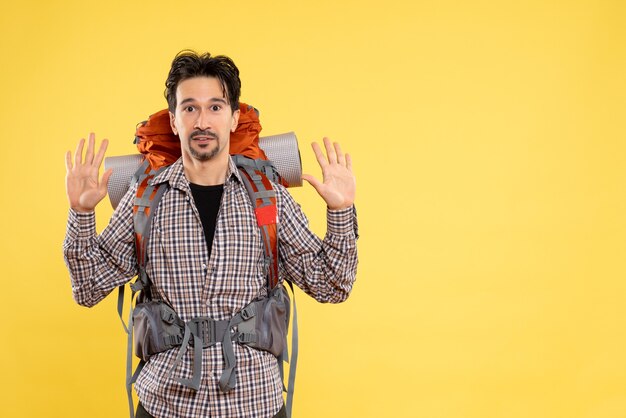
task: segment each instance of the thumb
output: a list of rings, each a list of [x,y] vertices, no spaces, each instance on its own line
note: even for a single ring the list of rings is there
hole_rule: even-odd
[[[320,189],[323,184],[317,179],[313,176],[308,174],[302,174],[302,179],[307,181],[311,186],[315,188],[318,192],[319,194]]]
[[[113,168],[110,168],[103,174],[102,179],[99,185],[100,192],[104,195],[108,194],[107,193],[109,180],[113,172]]]

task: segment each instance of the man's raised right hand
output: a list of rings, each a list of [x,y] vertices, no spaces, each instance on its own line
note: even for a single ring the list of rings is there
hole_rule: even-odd
[[[79,141],[74,157],[74,164],[72,164],[72,156],[70,150],[66,154],[66,166],[67,170],[66,181],[66,189],[69,202],[71,208],[78,212],[92,212],[97,204],[106,196],[108,182],[112,173],[112,169],[107,170],[99,181],[98,175],[100,166],[104,158],[104,155],[108,145],[108,139],[103,140],[97,154],[94,156],[95,140],[95,133],[90,133],[86,152],[83,160],[83,149],[85,141],[84,138]]]

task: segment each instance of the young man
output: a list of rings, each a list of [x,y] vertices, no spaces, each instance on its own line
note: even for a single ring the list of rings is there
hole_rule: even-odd
[[[262,243],[253,209],[239,173],[229,154],[229,137],[238,124],[240,86],[239,71],[230,58],[186,51],[175,56],[165,85],[172,131],[180,137],[182,157],[154,178],[154,183],[166,182],[170,185],[154,215],[147,253],[147,273],[153,283],[152,292],[170,303],[183,322],[202,315],[218,321],[231,318],[252,301],[267,293]],[[343,153],[339,145],[324,138],[326,157],[317,143],[312,146],[323,173],[323,182],[308,175],[303,176],[317,191],[327,205],[327,235],[322,241],[309,230],[306,217],[284,187],[274,184],[277,195],[280,280],[289,279],[318,301],[339,303],[348,297],[355,279],[357,260],[356,246],[357,228],[354,206],[355,184],[349,155]],[[172,375],[168,374],[179,350],[174,349],[154,355],[140,373],[135,386],[140,402],[137,416],[176,417],[265,417],[284,416],[281,379],[276,358],[271,353],[239,344],[233,346],[236,359],[236,386],[228,392],[221,391],[218,384],[225,365],[220,343],[202,350],[202,369],[200,389],[192,390],[175,379],[189,379],[193,366],[192,350],[188,350]],[[66,154],[67,176],[66,181],[70,210],[64,249],[65,258],[70,273],[74,298],[80,305],[93,306],[117,287],[131,280],[137,273],[132,210],[136,186],[125,195],[104,231],[96,235],[94,208],[106,195],[109,170],[99,179],[98,171],[108,146],[105,139],[96,154],[94,134],[90,134],[83,159],[84,140],[80,140],[73,160],[70,152]]]

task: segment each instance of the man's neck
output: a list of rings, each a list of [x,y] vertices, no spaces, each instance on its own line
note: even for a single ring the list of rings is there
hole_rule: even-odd
[[[206,161],[199,161],[183,154],[183,164],[185,176],[189,182],[199,185],[204,185],[208,186],[215,185],[224,184],[229,165],[229,157],[227,153],[225,157],[221,157],[217,159],[213,159]]]

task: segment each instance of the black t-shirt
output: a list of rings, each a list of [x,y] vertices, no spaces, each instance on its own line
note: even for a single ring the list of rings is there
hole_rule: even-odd
[[[223,185],[204,186],[190,183],[190,188],[197,208],[200,216],[203,228],[209,256],[211,255],[212,244],[216,226],[217,216],[219,209],[223,192]]]

